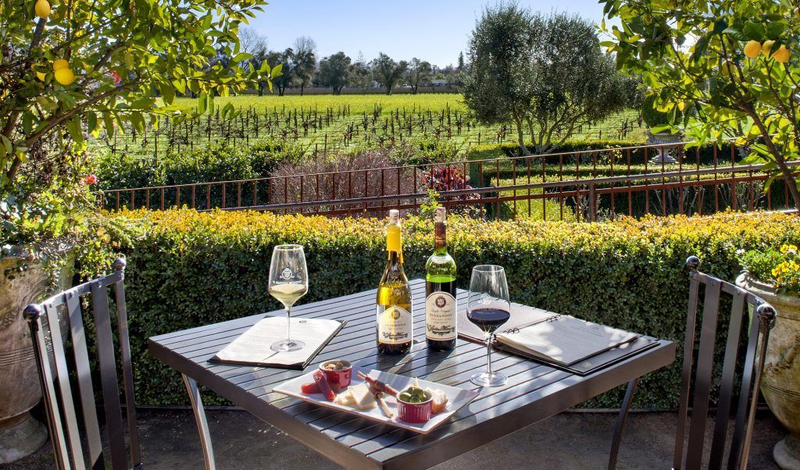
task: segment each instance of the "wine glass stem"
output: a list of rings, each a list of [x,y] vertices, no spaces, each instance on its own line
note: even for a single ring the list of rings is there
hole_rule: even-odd
[[[290,317],[291,308],[287,306],[286,310],[287,314],[287,334],[286,339],[287,337],[287,342],[291,341],[290,338],[290,328],[291,324]]]
[[[493,335],[488,333],[487,338],[487,373],[490,377],[492,374],[492,362],[491,358],[492,344],[492,339]]]

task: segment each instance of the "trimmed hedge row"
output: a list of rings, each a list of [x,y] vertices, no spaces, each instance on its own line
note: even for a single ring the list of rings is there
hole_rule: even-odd
[[[559,164],[559,158],[551,154],[582,151],[619,149],[625,147],[641,147],[644,143],[632,141],[586,141],[567,143],[555,149],[549,156],[543,155],[547,164],[545,170],[548,175],[563,173],[564,178],[577,178],[576,165],[578,154],[562,157],[563,166]],[[591,152],[580,154],[580,177],[585,178],[592,176],[603,177],[612,175],[610,157],[614,158],[614,175],[620,175],[627,171],[628,159],[628,152],[621,150],[617,152]],[[726,144],[718,147],[716,153],[713,145],[705,145],[700,147],[687,149],[682,157],[686,169],[694,168],[698,163],[703,166],[713,165],[716,159],[718,166],[730,166],[732,156],[737,163],[742,159],[735,150],[732,154],[730,145]],[[500,162],[499,169],[493,164],[484,164],[482,176],[478,164],[469,165],[470,177],[473,185],[479,185],[480,181],[488,182],[497,178],[510,179],[516,174],[517,178],[527,174],[529,159],[519,159]],[[518,145],[505,143],[498,145],[485,145],[472,147],[467,158],[473,161],[499,158],[503,156],[520,157]],[[645,160],[651,159],[655,154],[653,149],[638,148],[630,150],[630,159],[631,171],[644,172]],[[531,175],[542,174],[541,160],[533,156],[531,163]],[[651,163],[647,164],[648,172],[661,171],[661,165]],[[666,165],[665,170],[676,170],[677,166]]]
[[[329,298],[376,287],[384,262],[384,221],[373,219],[331,219],[322,217],[278,216],[268,213],[228,212],[198,213],[187,209],[175,211],[121,213],[98,221],[98,239],[83,246],[82,260],[85,273],[107,270],[115,251],[124,253],[128,260],[126,280],[137,397],[140,404],[187,404],[186,396],[178,374],[146,354],[146,339],[151,336],[280,308],[267,292],[268,269],[273,245],[289,242],[305,245],[310,277],[310,291],[304,302]],[[458,264],[458,286],[466,289],[472,265],[493,262],[507,267],[511,300],[682,343],[688,295],[688,278],[683,265],[689,255],[697,254],[702,258],[704,271],[731,280],[740,270],[734,255],[737,249],[755,249],[800,241],[800,219],[791,215],[759,213],[746,215],[727,213],[705,218],[666,217],[593,224],[519,221],[490,223],[451,217],[448,242]],[[679,359],[672,367],[644,377],[636,396],[636,407],[658,409],[675,407],[679,393]],[[405,221],[405,256],[409,277],[420,278],[433,243],[432,223],[410,216]],[[619,407],[621,388],[587,403],[591,407]],[[220,397],[208,396],[209,403],[221,403]]]

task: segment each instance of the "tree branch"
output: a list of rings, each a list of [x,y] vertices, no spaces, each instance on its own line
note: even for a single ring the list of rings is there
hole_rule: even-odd
[[[26,138],[22,143],[23,146],[30,147],[44,135],[57,126],[70,119],[79,112],[109,96],[119,92],[124,89],[132,87],[138,84],[140,80],[138,78],[130,82],[121,86],[110,89],[91,98],[62,113],[58,111],[46,118],[47,124]],[[15,158],[6,174],[7,180],[10,183],[14,179],[23,159],[16,155]]]

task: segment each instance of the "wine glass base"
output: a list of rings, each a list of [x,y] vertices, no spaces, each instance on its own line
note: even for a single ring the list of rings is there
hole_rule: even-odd
[[[489,374],[485,372],[472,375],[470,379],[473,384],[484,387],[495,387],[505,385],[509,379],[506,375],[499,373],[495,373]]]
[[[305,347],[305,343],[301,341],[297,340],[287,340],[289,339],[273,343],[270,347],[271,350],[278,352],[288,352],[300,350]]]

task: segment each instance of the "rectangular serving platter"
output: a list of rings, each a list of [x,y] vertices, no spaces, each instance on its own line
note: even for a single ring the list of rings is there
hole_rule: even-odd
[[[448,403],[445,411],[438,413],[425,423],[409,423],[399,420],[397,416],[397,402],[395,398],[385,394],[384,399],[393,416],[390,420],[379,407],[363,411],[350,406],[346,406],[327,401],[322,394],[305,395],[301,393],[301,384],[314,382],[313,377],[314,370],[308,373],[275,387],[273,391],[281,393],[321,406],[345,412],[371,420],[391,425],[423,434],[428,434],[446,421],[461,408],[478,396],[478,392],[419,379],[419,386],[423,388],[440,389],[447,395]],[[373,370],[368,372],[364,369],[360,370],[364,373],[401,391],[413,384],[414,378]],[[364,382],[357,374],[358,368],[354,366],[351,387]]]

